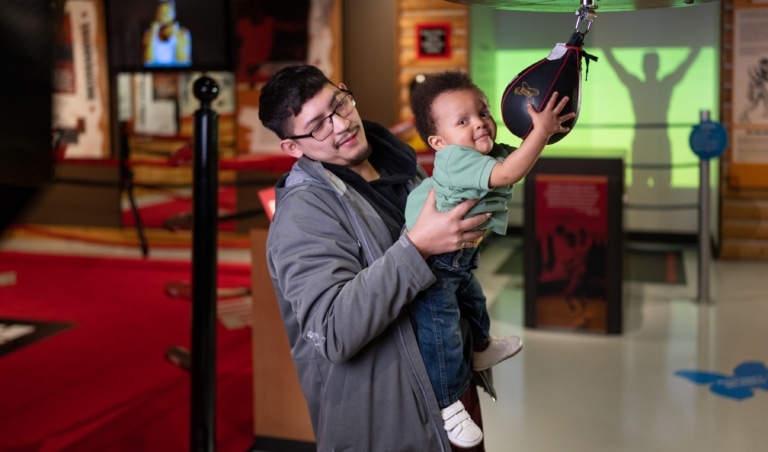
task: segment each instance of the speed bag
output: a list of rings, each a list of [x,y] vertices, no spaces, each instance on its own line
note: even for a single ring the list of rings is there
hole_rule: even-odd
[[[565,96],[569,96],[569,100],[561,114],[576,112],[575,117],[562,124],[570,128],[568,132],[554,134],[548,139],[548,144],[556,143],[568,134],[573,128],[578,118],[581,100],[581,60],[584,52],[580,46],[558,43],[546,58],[531,65],[522,71],[509,83],[503,95],[501,109],[503,121],[508,130],[521,139],[525,139],[533,128],[533,122],[526,108],[526,104],[532,104],[536,111],[542,111],[554,92],[558,92],[558,100]]]

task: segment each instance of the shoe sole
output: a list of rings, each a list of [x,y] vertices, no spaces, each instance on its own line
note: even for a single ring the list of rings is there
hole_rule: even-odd
[[[498,364],[517,355],[523,348],[523,342],[521,341],[519,346],[514,352],[495,363],[491,365],[482,367],[473,367],[474,372],[475,371],[483,371],[491,368],[497,364]]]
[[[449,441],[451,444],[457,447],[465,449],[471,448],[476,446],[482,443],[483,438],[482,438],[476,442],[468,443],[462,443],[451,441]]]

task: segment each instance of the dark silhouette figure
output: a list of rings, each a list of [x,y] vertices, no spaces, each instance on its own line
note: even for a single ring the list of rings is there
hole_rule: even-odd
[[[692,49],[686,59],[672,72],[660,79],[658,78],[659,56],[657,52],[650,52],[644,55],[643,64],[644,80],[628,72],[615,58],[610,48],[605,49],[606,58],[628,90],[631,98],[635,116],[635,133],[632,144],[632,185],[638,201],[649,201],[654,198],[648,196],[652,193],[663,194],[664,190],[670,187],[671,177],[671,168],[667,169],[665,165],[671,165],[671,146],[667,131],[667,116],[673,91],[676,85],[680,82],[700,51],[698,47]],[[646,177],[648,169],[657,169],[656,176]]]
[[[762,103],[763,105],[762,121],[757,122],[763,122],[768,121],[768,58],[763,58],[750,69],[748,73],[749,79],[749,83],[747,97],[748,102],[740,117],[741,122],[747,124],[751,122],[750,114]]]
[[[587,258],[593,242],[584,228],[580,228],[578,233],[570,231],[563,231],[567,246],[560,259],[567,275],[567,281],[563,289],[562,294],[570,310],[575,315],[574,327],[586,327],[591,317],[587,310],[587,289],[586,284],[588,275]]]

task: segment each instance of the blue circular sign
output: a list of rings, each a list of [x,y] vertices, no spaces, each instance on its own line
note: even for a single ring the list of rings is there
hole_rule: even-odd
[[[694,126],[689,138],[689,143],[692,150],[700,159],[708,159],[718,157],[722,155],[726,149],[728,140],[726,130],[720,123],[711,121],[703,121],[699,124]]]

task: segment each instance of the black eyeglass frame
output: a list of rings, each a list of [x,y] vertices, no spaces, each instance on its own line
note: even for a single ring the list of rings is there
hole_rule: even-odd
[[[340,91],[346,94],[339,101],[337,105],[330,114],[322,118],[314,128],[307,134],[290,136],[286,136],[285,139],[293,139],[293,140],[305,138],[312,138],[318,141],[323,141],[334,132],[332,127],[331,132],[320,140],[313,134],[321,128],[326,120],[330,120],[332,124],[332,117],[336,115],[342,118],[348,117],[353,112],[351,111],[346,115],[342,116],[337,110],[345,101],[348,97],[350,99],[353,109],[356,105],[352,91],[342,90]]]

